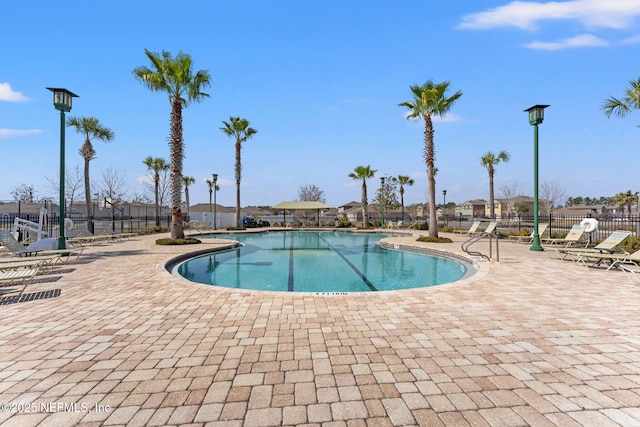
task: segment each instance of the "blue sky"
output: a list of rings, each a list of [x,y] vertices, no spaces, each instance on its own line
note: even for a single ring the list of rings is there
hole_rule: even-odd
[[[523,110],[535,104],[550,104],[540,129],[540,182],[557,182],[569,196],[608,196],[629,189],[639,191],[636,173],[640,116],[637,112],[624,119],[605,117],[600,106],[610,96],[621,97],[630,80],[639,77],[640,3],[636,0],[580,0],[549,2],[482,0],[470,2],[388,1],[268,1],[220,2],[214,1],[152,2],[91,2],[72,0],[61,3],[25,0],[2,5],[0,72],[0,146],[2,150],[0,200],[11,200],[10,190],[23,183],[33,185],[39,194],[55,197],[45,178],[57,179],[59,164],[59,116],[45,87],[64,87],[79,95],[70,116],[94,116],[116,133],[112,143],[94,142],[98,157],[91,162],[92,182],[106,169],[115,168],[127,177],[129,196],[144,192],[140,179],[147,173],[142,161],[148,156],[169,158],[168,138],[170,105],[166,95],[149,91],[131,76],[135,67],[149,64],[143,50],[190,53],[197,69],[208,70],[212,78],[211,97],[184,110],[185,173],[198,180],[190,189],[192,203],[209,201],[205,179],[219,173],[218,203],[235,206],[234,143],[220,131],[221,121],[233,116],[245,117],[258,132],[243,148],[242,205],[270,205],[297,198],[299,186],[315,184],[324,191],[328,203],[335,206],[360,198],[360,184],[347,177],[357,165],[370,165],[379,172],[369,185],[372,196],[382,176],[410,175],[416,182],[405,193],[405,204],[426,202],[427,187],[422,122],[404,119],[406,112],[397,104],[410,99],[409,85],[445,81],[464,93],[444,120],[434,122],[438,197],[447,189],[447,202],[489,197],[488,177],[479,160],[484,152],[506,150],[512,160],[497,166],[496,187],[516,184],[521,194],[533,195],[533,131]],[[83,137],[67,128],[67,168],[83,162],[78,152]]]

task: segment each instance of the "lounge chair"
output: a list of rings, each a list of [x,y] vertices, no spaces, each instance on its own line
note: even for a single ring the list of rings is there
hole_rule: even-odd
[[[567,235],[563,238],[545,238],[541,239],[543,246],[546,245],[554,246],[555,245],[564,245],[564,247],[570,247],[575,245],[582,244],[584,248],[588,245],[588,241],[582,239],[585,232],[586,227],[582,225],[573,225]]]
[[[554,249],[560,254],[562,254],[562,259],[569,258],[575,262],[584,258],[584,255],[602,253],[612,253],[616,252],[615,247],[628,237],[631,233],[630,231],[622,230],[618,230],[613,232],[604,240],[593,248],[573,248],[569,247]]]
[[[526,236],[520,236],[522,235],[514,236],[509,236],[509,240],[514,240],[519,243],[532,243],[534,238],[534,231],[532,231],[530,235]],[[538,229],[538,234],[540,238],[545,232],[548,227],[548,224],[539,224]]]
[[[464,234],[471,235],[475,233],[479,227],[481,222],[478,220],[474,221],[473,222],[468,230],[454,230],[454,233],[459,234]]]
[[[30,267],[39,266],[42,268],[48,267],[54,265],[60,259],[60,255],[49,255],[45,256],[22,258],[9,257],[7,258],[0,258],[0,272],[2,272],[22,268],[26,268]]]
[[[78,225],[75,226],[73,237],[70,237],[66,240],[70,243],[76,245],[89,245],[104,241],[112,240],[114,238],[111,236],[95,235],[89,231],[87,225]]]
[[[496,228],[497,224],[497,222],[495,221],[491,221],[483,231],[477,231],[473,234],[475,235],[482,234],[489,234],[494,232]]]
[[[60,262],[66,263],[73,256],[77,259],[81,255],[83,248],[73,248],[58,250],[30,250],[16,240],[14,236],[9,232],[0,232],[0,242],[10,251],[12,256],[17,257],[38,257],[56,255],[60,256]]]
[[[621,264],[620,267],[621,269],[629,279],[633,282],[637,284],[640,284],[640,266],[633,264]]]
[[[98,230],[96,236],[108,237],[115,240],[122,239],[126,239],[130,238],[136,234],[134,233],[119,233],[114,231],[111,223],[107,222],[101,222],[96,224],[95,230]]]
[[[0,293],[2,296],[13,293],[18,293],[18,299],[22,295],[27,285],[27,281],[32,279],[37,273],[40,267],[36,266],[34,267],[19,269],[15,269],[8,271],[0,272],[0,287],[4,288],[7,287],[20,287],[20,289],[12,290]]]
[[[622,266],[622,264],[630,264],[640,266],[640,251],[637,251],[631,254],[627,253],[576,253],[576,263],[580,263],[586,266],[590,266],[594,267],[599,266],[604,262],[609,264],[606,270],[608,270],[616,266]]]

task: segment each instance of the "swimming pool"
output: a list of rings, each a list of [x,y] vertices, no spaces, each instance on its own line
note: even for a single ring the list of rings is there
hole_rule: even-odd
[[[243,245],[236,249],[202,255],[183,262],[174,267],[172,271],[191,281],[231,288],[289,292],[367,292],[425,287],[452,282],[461,279],[467,272],[467,267],[460,262],[443,257],[411,252],[383,249],[374,243],[389,235],[382,234],[329,231],[274,231],[265,233],[229,234],[211,236],[238,240]]]

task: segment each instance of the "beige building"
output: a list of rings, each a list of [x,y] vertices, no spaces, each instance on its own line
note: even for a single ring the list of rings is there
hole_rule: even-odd
[[[483,199],[478,199],[467,201],[455,207],[455,215],[458,217],[468,218],[485,216],[485,205],[489,203]]]

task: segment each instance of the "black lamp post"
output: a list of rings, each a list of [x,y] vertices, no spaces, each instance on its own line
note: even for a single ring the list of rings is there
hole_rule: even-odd
[[[523,111],[530,113],[529,114],[529,122],[534,128],[534,224],[533,243],[529,250],[536,251],[544,251],[540,243],[539,230],[539,221],[538,217],[539,211],[538,182],[538,125],[542,123],[544,119],[544,109],[550,106],[548,105],[535,105]]]
[[[58,249],[66,249],[65,228],[65,210],[66,206],[65,193],[65,113],[71,111],[72,105],[72,98],[78,96],[66,89],[60,88],[45,88],[53,92],[53,102],[55,109],[59,110],[61,114],[60,127],[60,181],[59,185],[60,189],[60,202],[58,242]]]
[[[214,211],[213,224],[213,229],[217,231],[217,213],[216,200],[216,196],[217,184],[218,174],[212,174],[213,179],[214,203],[213,207]]]
[[[446,205],[446,196],[447,190],[444,190],[442,191],[443,195],[443,208],[444,224],[445,228],[447,226],[447,222]]]

